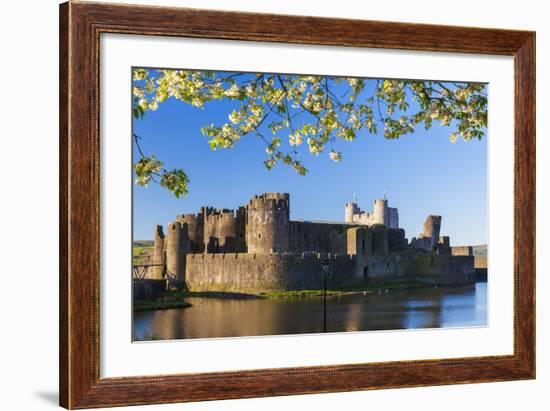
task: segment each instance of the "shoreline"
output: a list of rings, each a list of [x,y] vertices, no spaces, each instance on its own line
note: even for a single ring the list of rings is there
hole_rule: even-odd
[[[163,310],[172,309],[189,308],[194,306],[185,300],[190,297],[224,299],[272,299],[276,300],[299,299],[322,299],[324,296],[324,289],[310,289],[308,290],[294,290],[253,293],[243,293],[216,291],[195,292],[185,291],[167,291],[155,301],[144,301],[134,302],[133,309],[134,312]],[[380,294],[396,291],[427,288],[475,286],[475,283],[469,284],[445,285],[434,283],[430,283],[415,281],[406,281],[402,282],[393,282],[374,284],[359,284],[351,286],[332,287],[327,289],[327,298],[334,298],[351,295]]]
[[[373,284],[362,284],[358,285],[327,288],[327,298],[331,298],[350,295],[367,294],[379,294],[394,291],[429,288],[449,287],[450,288],[468,286],[474,286],[476,283],[468,284],[444,285],[436,283],[415,282],[397,282]],[[265,298],[274,299],[309,298],[323,298],[324,293],[324,289],[315,289],[311,290],[305,290],[285,291],[258,293]]]

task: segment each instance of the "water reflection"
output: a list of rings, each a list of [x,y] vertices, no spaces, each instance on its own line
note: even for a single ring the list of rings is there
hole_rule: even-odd
[[[190,308],[134,313],[134,337],[139,340],[223,337],[314,333],[323,332],[323,299],[280,300],[264,299],[225,299],[192,297],[187,300],[194,305]],[[478,283],[474,286],[429,288],[406,290],[377,294],[356,294],[332,298],[327,301],[327,332],[333,332],[474,326],[487,325],[487,283]]]

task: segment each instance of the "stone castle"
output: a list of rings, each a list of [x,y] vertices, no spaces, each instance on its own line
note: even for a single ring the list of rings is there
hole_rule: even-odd
[[[452,255],[449,237],[440,236],[441,216],[431,215],[427,217],[421,235],[408,241],[404,230],[399,227],[398,209],[389,207],[387,198],[375,200],[372,213],[361,211],[356,201],[346,204],[344,222],[290,220],[290,196],[286,193],[265,193],[253,197],[247,205],[234,210],[203,207],[198,214],[185,214],[177,216],[176,220],[168,224],[166,234],[159,224],[155,229],[153,261],[157,262],[146,279],[164,280],[169,288],[186,288],[192,291],[214,291],[250,293],[321,288],[323,280],[322,264],[328,267],[328,275],[332,284],[350,285],[357,283],[400,280],[410,278],[430,284],[452,285],[473,283],[475,279],[474,260],[471,255]]]

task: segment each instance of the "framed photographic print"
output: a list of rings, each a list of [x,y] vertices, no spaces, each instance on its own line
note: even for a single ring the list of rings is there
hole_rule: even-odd
[[[71,2],[60,5],[60,402],[66,409],[527,379],[535,377],[535,36],[534,32],[139,6]]]

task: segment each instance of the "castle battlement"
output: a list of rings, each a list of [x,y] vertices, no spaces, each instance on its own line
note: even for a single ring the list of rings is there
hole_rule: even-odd
[[[260,258],[267,258],[272,260],[301,261],[321,262],[327,260],[330,262],[347,262],[355,260],[356,256],[352,254],[311,253],[273,253],[267,254],[245,253],[219,253],[215,254],[199,253],[186,253],[186,259],[195,260],[254,260]]]
[[[290,197],[288,193],[273,192],[254,196],[248,204],[235,210],[203,206],[198,214],[179,214],[174,222],[169,223],[165,234],[161,226],[155,226],[154,259],[164,264],[150,274],[157,279],[166,278],[167,282],[179,286],[185,283],[188,288],[196,290],[229,291],[300,289],[318,286],[323,271],[322,266],[325,261],[330,265],[331,276],[345,282],[362,281],[372,278],[390,278],[421,273],[436,275],[458,273],[456,278],[445,278],[452,283],[470,281],[474,257],[455,258],[451,253],[449,237],[440,236],[441,216],[431,215],[426,219],[421,235],[408,243],[403,229],[399,229],[397,208],[389,208],[387,198],[374,200],[372,213],[364,213],[355,202],[346,204],[345,222],[290,221]]]
[[[363,212],[356,202],[350,202],[345,204],[345,222],[350,223],[355,223],[363,225],[371,226],[375,224],[382,224],[390,228],[399,228],[399,216],[398,209],[390,207],[387,198],[373,200],[373,212]]]
[[[263,194],[254,196],[249,202],[248,207],[253,210],[256,209],[274,210],[278,210],[285,211],[289,209],[289,202],[290,198],[288,193],[265,193]]]
[[[223,209],[225,210],[217,210],[213,213],[205,216],[206,220],[206,221],[227,220],[233,219],[235,218],[235,214],[234,210],[229,210]]]

